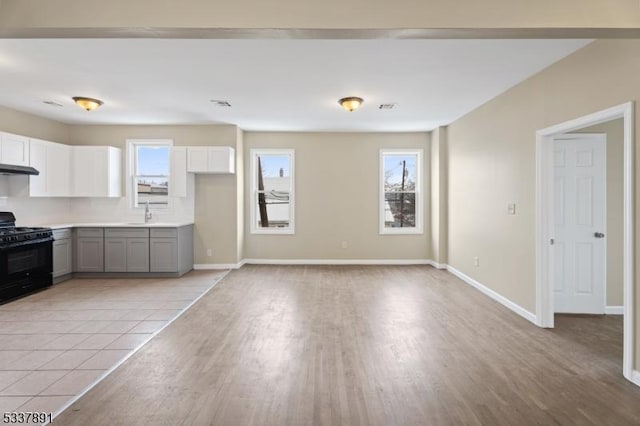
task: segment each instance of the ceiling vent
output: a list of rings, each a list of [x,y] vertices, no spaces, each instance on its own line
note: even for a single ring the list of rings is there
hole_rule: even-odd
[[[379,105],[379,109],[384,110],[384,109],[388,110],[393,109],[395,108],[397,104],[395,103],[385,103]]]
[[[210,102],[214,103],[216,106],[223,107],[229,107],[233,106],[227,101],[223,100],[211,100]]]
[[[58,107],[63,107],[63,105],[53,101],[43,101],[43,103],[51,106]]]

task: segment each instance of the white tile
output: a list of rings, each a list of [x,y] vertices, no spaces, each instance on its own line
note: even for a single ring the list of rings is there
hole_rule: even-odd
[[[97,353],[97,350],[71,350],[64,353],[47,363],[38,368],[40,370],[71,370],[76,368]]]
[[[8,366],[5,370],[34,370],[50,361],[63,353],[63,351],[54,351],[33,351],[26,355],[13,361]]]
[[[0,335],[0,350],[30,350],[43,349],[47,343],[62,335],[54,334],[9,334],[7,335]]]
[[[143,321],[129,331],[129,333],[153,333],[163,327],[168,321]]]
[[[63,334],[65,335],[60,335],[49,342],[45,345],[43,345],[42,349],[61,350],[66,350],[70,349],[79,344],[91,336],[90,334]]]
[[[29,371],[0,371],[0,391],[4,389],[15,382],[29,374]],[[0,412],[1,414],[1,409]]]
[[[142,343],[146,341],[153,334],[135,334],[129,333],[121,336],[106,347],[105,349],[134,349],[138,347]]]
[[[100,330],[99,333],[114,333],[121,334],[126,333],[138,324],[141,321],[132,320],[134,321],[126,321],[118,320],[112,322],[105,327]]]
[[[83,341],[74,347],[74,349],[102,349],[104,348],[118,338],[121,335],[115,334],[93,334]]]
[[[91,334],[100,332],[99,331],[103,328],[110,324],[113,321],[105,320],[93,320],[89,321],[86,321],[81,325],[73,330],[73,334],[84,333]]]
[[[14,362],[14,361],[27,355],[32,351],[8,351],[2,350],[4,351],[0,351],[0,370],[9,370],[8,366]]]
[[[9,396],[31,396],[36,395],[67,374],[69,371],[34,371],[6,388],[0,392],[0,395]]]
[[[97,381],[100,376],[106,372],[106,370],[76,370],[71,372],[56,382],[40,393],[40,395],[78,395],[90,385]]]
[[[29,396],[0,396],[0,413],[11,412],[17,411],[17,408],[21,406],[33,397]]]
[[[102,350],[95,355],[77,368],[80,369],[109,369],[118,363],[123,358],[130,353],[130,350]]]

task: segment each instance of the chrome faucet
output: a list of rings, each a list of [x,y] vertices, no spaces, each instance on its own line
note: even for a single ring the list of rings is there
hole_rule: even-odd
[[[149,223],[150,222],[152,218],[152,214],[149,209],[149,201],[146,201],[145,208],[145,215],[144,220],[145,218],[145,223]]]

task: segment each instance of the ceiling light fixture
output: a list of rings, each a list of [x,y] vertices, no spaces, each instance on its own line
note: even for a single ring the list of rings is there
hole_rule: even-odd
[[[73,97],[74,102],[81,107],[87,111],[91,111],[103,105],[103,101],[96,99],[84,97]]]
[[[358,97],[346,97],[339,100],[338,103],[344,108],[348,111],[351,112],[360,107],[361,105],[364,101],[362,98]]]

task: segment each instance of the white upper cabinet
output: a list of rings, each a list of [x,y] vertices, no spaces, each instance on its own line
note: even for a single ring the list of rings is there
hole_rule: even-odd
[[[121,197],[121,150],[117,148],[104,146],[72,146],[72,196],[79,197]]]
[[[231,147],[221,147],[204,146],[202,147],[187,147],[187,171],[191,173],[210,173],[231,174],[235,173],[235,150]]]
[[[0,132],[0,163],[5,164],[23,166],[29,166],[29,138],[23,136],[2,132]]]
[[[67,197],[71,195],[71,182],[70,178],[71,160],[71,147],[67,145],[35,139],[30,139],[30,165],[41,173],[38,175],[29,176],[29,195],[33,197]]]

